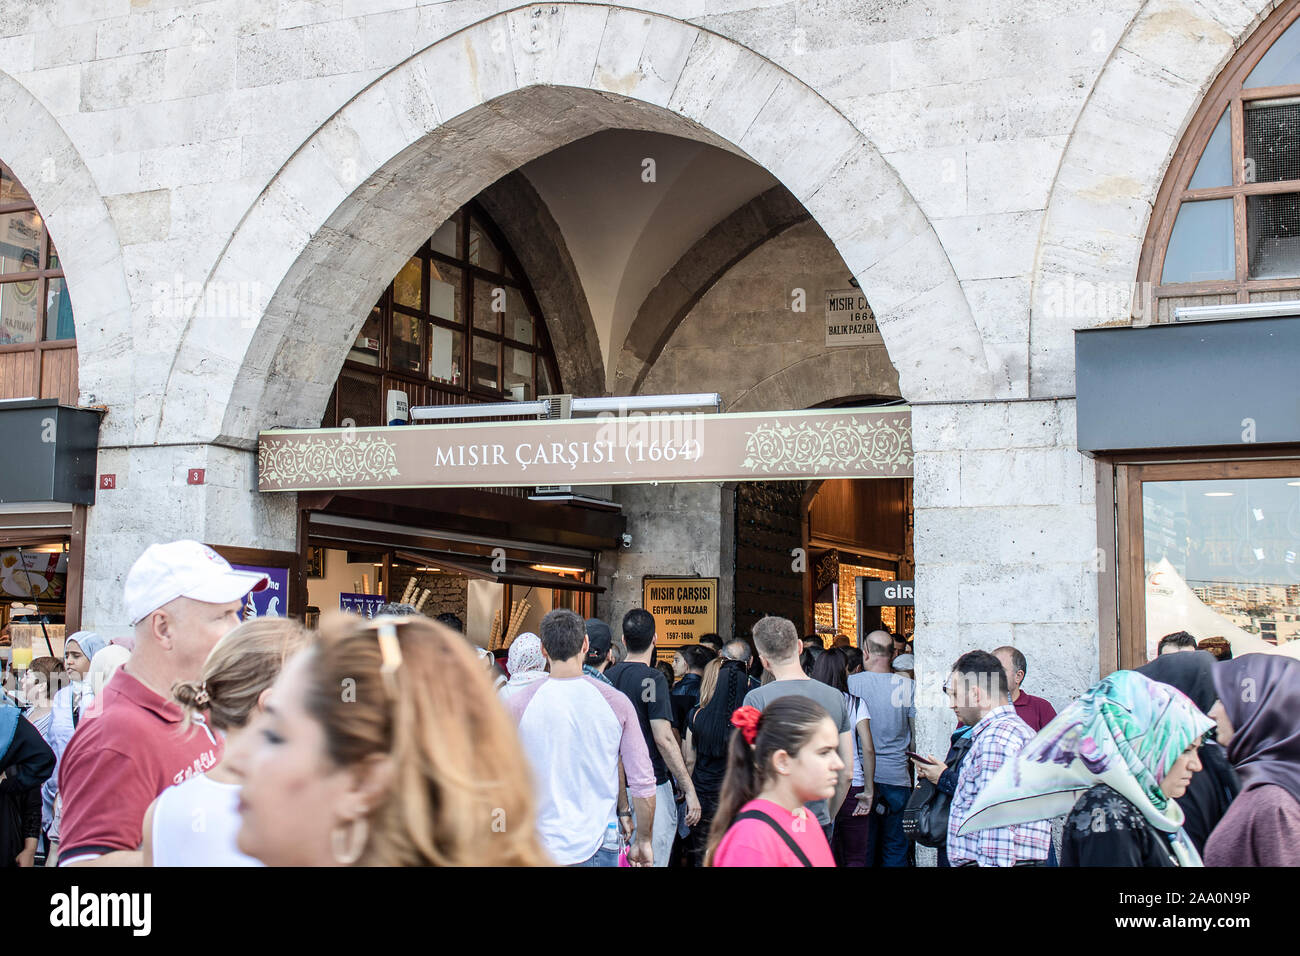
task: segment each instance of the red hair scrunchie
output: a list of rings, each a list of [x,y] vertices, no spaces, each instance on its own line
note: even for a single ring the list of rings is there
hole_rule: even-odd
[[[753,706],[742,706],[733,712],[730,721],[732,725],[740,729],[747,743],[753,747],[756,739],[761,711]]]

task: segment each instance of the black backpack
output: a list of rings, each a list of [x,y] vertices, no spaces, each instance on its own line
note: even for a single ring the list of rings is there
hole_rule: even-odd
[[[921,777],[902,813],[902,826],[905,836],[922,846],[936,848],[946,846],[951,795],[943,792],[927,779]],[[967,734],[951,745],[953,759],[948,768],[958,774],[960,766],[971,746],[971,734]]]

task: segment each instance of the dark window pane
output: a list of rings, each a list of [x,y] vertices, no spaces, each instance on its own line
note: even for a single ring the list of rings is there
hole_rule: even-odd
[[[421,333],[424,320],[416,317],[394,312],[393,317],[390,368],[396,371],[417,372],[421,370],[422,338]]]
[[[39,337],[39,305],[40,283],[38,279],[28,281],[0,283],[0,345],[36,342]]]
[[[46,268],[52,270],[57,270],[61,268],[60,259],[52,239],[49,239],[47,262]]]
[[[465,321],[462,299],[462,271],[454,266],[450,266],[434,261],[431,265],[431,277],[429,310],[431,315],[463,325]]]
[[[360,427],[381,425],[381,412],[380,377],[345,369],[341,373],[338,382],[338,398],[339,424],[343,426],[350,424]]]
[[[0,215],[0,273],[7,274],[39,270],[39,259],[42,223],[41,218],[35,211],[24,211]]]
[[[1230,147],[1230,126],[1229,111],[1225,109],[1204,150],[1189,184],[1188,188],[1193,189],[1228,186],[1232,185],[1232,177]]]
[[[474,283],[474,328],[499,333],[501,329],[501,319],[507,307],[506,287],[494,285],[488,282],[476,279]]]
[[[476,387],[494,390],[499,389],[498,376],[498,354],[499,346],[496,341],[475,336],[473,340],[473,380],[472,384]]]
[[[336,427],[337,423],[337,414],[338,382],[331,392],[326,409],[321,421],[321,427]]]
[[[430,239],[430,249],[452,258],[464,258],[463,254],[459,247],[460,224],[463,213],[459,211],[438,228]]]
[[[32,203],[31,196],[27,191],[12,175],[7,168],[0,167],[0,204]]]
[[[368,316],[351,349],[348,356],[350,360],[377,367],[380,363],[382,311],[377,304]]]
[[[1246,89],[1288,85],[1300,83],[1300,19],[1289,27],[1276,41],[1251,72],[1243,84]]]
[[[1162,283],[1192,282],[1235,278],[1235,254],[1233,226],[1233,207],[1231,199],[1195,202],[1184,202],[1179,209],[1166,254],[1162,274]]]
[[[533,398],[533,353],[508,346],[504,348],[505,362],[503,373],[504,389],[508,396],[516,401],[524,401]]]
[[[476,220],[470,219],[468,258],[470,263],[491,271],[499,273],[503,271],[503,258],[499,250],[489,237],[486,232]]]
[[[423,308],[423,285],[421,260],[417,257],[412,257],[394,279],[393,286],[394,302],[418,310]]]
[[[464,336],[462,332],[437,325],[431,325],[430,330],[431,353],[429,367],[429,374],[431,379],[445,384],[462,385],[462,373]]]
[[[50,340],[63,340],[75,338],[75,331],[72,306],[67,292],[65,280],[61,278],[49,278],[48,283],[45,339]]]
[[[1253,196],[1247,197],[1247,228],[1250,278],[1272,278],[1300,276],[1300,193]]]
[[[1248,103],[1244,114],[1245,156],[1244,178],[1246,182],[1273,182],[1300,178],[1300,104],[1269,105],[1253,107]]]

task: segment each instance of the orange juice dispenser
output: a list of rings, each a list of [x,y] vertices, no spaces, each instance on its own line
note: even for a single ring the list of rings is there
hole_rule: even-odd
[[[25,671],[30,667],[33,655],[31,628],[16,625],[10,627],[11,635],[12,667],[13,671]]]

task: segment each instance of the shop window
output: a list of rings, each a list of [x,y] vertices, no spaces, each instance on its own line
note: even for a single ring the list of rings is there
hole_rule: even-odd
[[[383,404],[387,390],[405,391],[412,403],[451,404],[462,402],[521,400],[558,392],[561,388],[552,347],[534,295],[512,253],[486,214],[472,203],[435,228],[430,237],[400,269],[359,332],[335,388],[324,424],[332,427],[347,417],[361,424],[360,403],[374,403],[365,419],[377,422],[384,417]],[[365,368],[376,369],[379,376],[363,374]]]
[[[38,343],[75,339],[75,330],[72,306],[57,251],[31,196],[8,168],[0,162],[0,346],[25,345],[36,347]]]
[[[1300,639],[1300,462],[1217,462],[1120,466],[1126,491],[1121,500],[1121,626],[1120,667],[1135,667],[1155,656],[1160,638],[1184,630],[1200,641],[1223,637],[1240,650],[1259,640],[1276,645]]]
[[[1300,297],[1300,2],[1291,0],[1274,11],[1237,52],[1212,87],[1178,150],[1157,200],[1144,250],[1141,272],[1154,285],[1160,319],[1169,319],[1172,305],[1214,305]]]

